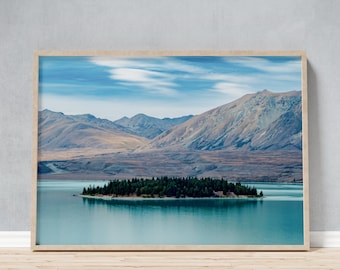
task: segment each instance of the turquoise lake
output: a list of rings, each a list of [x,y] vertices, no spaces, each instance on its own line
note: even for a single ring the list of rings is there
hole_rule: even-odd
[[[261,199],[214,199],[210,198],[200,199],[119,199],[108,201],[84,198],[73,195],[82,192],[83,188],[93,184],[102,186],[108,181],[92,181],[38,180],[37,239],[37,245],[303,245],[303,184],[246,183],[257,188],[258,192],[263,191],[265,198]]]

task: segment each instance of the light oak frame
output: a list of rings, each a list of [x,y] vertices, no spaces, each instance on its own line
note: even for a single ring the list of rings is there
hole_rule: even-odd
[[[33,154],[32,158],[33,162],[32,179],[32,210],[31,249],[34,251],[247,251],[251,250],[260,251],[271,251],[275,250],[286,251],[306,251],[310,248],[309,225],[309,189],[308,144],[308,120],[307,115],[308,111],[307,96],[307,59],[305,51],[37,51],[34,56],[34,60],[33,113]],[[39,56],[123,56],[127,57],[138,56],[234,56],[297,56],[301,57],[302,85],[302,113],[303,119],[302,123],[303,167],[303,190],[304,196],[303,203],[304,241],[304,245],[219,245],[128,245],[77,245],[73,246],[65,245],[36,245],[37,221],[37,175],[38,153],[38,98],[39,76]]]

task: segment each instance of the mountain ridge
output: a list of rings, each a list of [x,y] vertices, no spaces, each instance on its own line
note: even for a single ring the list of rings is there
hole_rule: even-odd
[[[113,122],[114,123],[119,126],[126,131],[130,133],[150,139],[152,139],[166,130],[174,126],[184,122],[194,116],[191,115],[174,118],[164,118],[162,119],[154,117],[149,116],[142,113],[140,113],[130,118],[126,117],[126,116]]]
[[[144,146],[141,150],[156,148],[162,148],[181,147],[197,150],[240,149],[247,150],[262,150],[269,149],[276,150],[290,146],[292,148],[301,149],[302,145],[301,138],[301,133],[302,129],[301,122],[302,117],[301,112],[301,92],[295,91],[280,93],[275,93],[265,90],[254,94],[248,94],[230,103],[217,107],[199,115],[193,117],[187,121],[161,134],[155,138],[148,144]],[[281,129],[281,134],[273,135],[277,129]],[[287,129],[292,127],[295,129]]]
[[[147,140],[144,138],[129,134],[121,130],[112,122],[105,119],[101,119],[89,114],[77,115],[66,115],[61,112],[54,112],[46,109],[39,112],[38,139],[40,151],[66,150],[75,149],[97,148],[100,149],[132,149],[145,143]]]

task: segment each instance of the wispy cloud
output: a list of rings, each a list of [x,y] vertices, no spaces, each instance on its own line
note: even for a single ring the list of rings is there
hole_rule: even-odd
[[[208,71],[201,67],[187,64],[183,64],[178,61],[173,57],[144,57],[134,58],[114,57],[116,58],[110,57],[91,57],[90,60],[93,63],[97,65],[109,67],[114,68],[133,68],[150,70],[159,71],[165,71],[174,70],[182,72],[195,73],[203,73]]]
[[[114,68],[134,68],[149,69],[153,69],[158,66],[153,64],[149,61],[141,61],[141,59],[132,58],[114,57],[91,57],[89,61],[96,65]]]
[[[152,92],[153,94],[176,95],[180,86],[176,81],[185,78],[197,78],[197,74],[203,74],[207,72],[207,70],[201,67],[181,63],[175,59],[167,57],[141,58],[118,58],[92,57],[91,62],[97,65],[102,66],[109,67],[110,78],[125,85],[134,85],[141,87],[146,91]]]
[[[182,72],[182,74],[192,75],[194,76],[198,74],[206,74],[209,70],[205,69],[207,68],[200,67],[193,65],[184,64],[174,60],[167,57],[166,58],[162,58],[164,59],[164,64],[160,67],[164,70],[174,70],[180,72]]]
[[[277,57],[225,57],[224,60],[227,65],[232,65],[238,74],[235,76],[226,76],[224,81],[229,82],[240,83],[243,85],[246,83],[253,88],[253,91],[258,90],[267,89],[275,91],[284,91],[301,89],[301,62],[299,57]]]
[[[172,75],[162,70],[159,63],[160,59],[155,59],[149,58],[144,60],[131,58],[130,59],[122,58],[92,57],[90,61],[95,64],[101,66],[109,67],[109,78],[115,81],[115,83],[133,87],[143,88],[146,92],[150,92],[154,94],[165,95],[177,95],[176,86],[177,86]]]
[[[287,61],[286,62],[285,60],[283,65],[282,61],[277,60],[277,61],[273,61],[273,59],[275,60],[275,57],[270,58],[258,57],[229,57],[224,59],[228,63],[237,64],[246,67],[270,73],[290,73],[298,71],[301,69],[301,63],[299,59],[298,58]]]
[[[225,95],[225,99],[233,100],[242,96],[248,93],[254,92],[258,89],[250,86],[255,84],[256,80],[253,76],[249,76],[245,74],[234,75],[230,74],[215,73],[213,74],[209,74],[202,77],[203,79],[212,81],[213,83],[212,87],[208,90]]]
[[[141,87],[145,88],[148,91],[159,93],[159,94],[174,95],[177,93],[175,89],[177,84],[173,82],[172,76],[165,73],[150,71],[142,69],[130,68],[116,68],[110,70],[110,79],[121,81],[127,83],[133,84],[137,84]]]
[[[239,75],[230,74],[224,73],[226,74],[220,73],[214,73],[212,74],[208,74],[203,76],[202,78],[207,80],[218,81],[232,82],[239,83],[239,82],[246,83],[251,83],[255,81],[255,77],[244,74],[237,74]]]
[[[237,98],[242,96],[246,94],[255,91],[252,89],[250,89],[248,85],[241,84],[237,83],[221,82],[217,83],[216,83],[212,89],[214,91],[225,94],[226,95],[231,98]]]

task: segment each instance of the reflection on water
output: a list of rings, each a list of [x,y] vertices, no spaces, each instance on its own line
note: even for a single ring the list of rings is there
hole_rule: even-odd
[[[296,185],[285,186],[272,184],[263,184],[262,188],[267,197],[263,199],[188,198],[184,199],[153,198],[149,199],[123,199],[103,200],[73,196],[89,185],[89,181],[39,181],[38,189],[37,240],[40,244],[50,245],[146,245],[150,244],[163,245],[297,245],[303,244],[303,215],[302,186]]]
[[[104,205],[108,207],[121,206],[146,207],[150,207],[169,208],[173,207],[194,208],[214,208],[218,207],[227,208],[236,207],[238,208],[254,206],[255,208],[258,203],[262,203],[262,199],[236,199],[214,198],[203,198],[205,199],[197,198],[193,199],[189,198],[181,199],[165,199],[167,198],[159,199],[155,198],[141,199],[140,198],[134,199],[112,199],[112,200],[93,198],[83,197],[83,203],[89,207],[93,207],[96,205]]]

